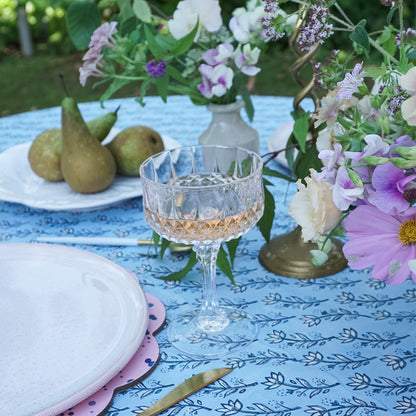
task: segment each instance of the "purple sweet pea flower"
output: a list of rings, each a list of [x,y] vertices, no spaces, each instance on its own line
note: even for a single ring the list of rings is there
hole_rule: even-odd
[[[341,166],[338,170],[334,186],[333,187],[333,197],[335,205],[341,210],[344,211],[348,209],[352,203],[356,202],[356,199],[363,195],[363,188],[358,187],[353,183],[348,174],[348,172],[345,166]]]
[[[395,141],[390,147],[390,152],[398,147],[413,147],[415,144],[411,136],[407,135],[403,135],[403,136],[398,137]],[[393,151],[392,156],[397,156],[397,153],[394,153]]]
[[[319,180],[324,180],[334,184],[337,173],[338,166],[344,164],[344,158],[342,146],[340,143],[334,143],[333,150],[327,149],[323,150],[318,154],[318,158],[322,160],[324,167],[318,175]]]
[[[375,190],[374,194],[372,196],[371,201],[377,208],[383,212],[393,214],[402,212],[409,208],[410,204],[405,198],[404,194],[408,184],[412,183],[416,178],[416,174],[406,175],[402,169],[396,167],[390,161],[386,164],[378,166],[374,169],[372,177],[372,183]]]
[[[166,61],[163,60],[158,62],[159,61],[157,61],[152,60],[147,63],[146,64],[146,71],[154,78],[161,78],[164,76],[166,69],[166,65],[167,67]]]
[[[214,49],[210,49],[205,52],[202,57],[208,65],[215,66],[221,64],[226,64],[233,58],[234,54],[234,48],[232,44],[224,43],[219,45]]]
[[[234,74],[231,68],[226,67],[223,63],[213,67],[202,63],[198,69],[202,76],[203,83],[196,85],[202,95],[209,99],[215,96],[219,97],[223,96],[232,85],[233,76]]]

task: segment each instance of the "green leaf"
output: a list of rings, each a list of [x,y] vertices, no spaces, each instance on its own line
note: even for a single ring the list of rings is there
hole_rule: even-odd
[[[319,152],[318,151],[315,144],[309,141],[307,144],[305,153],[299,152],[296,159],[295,164],[295,170],[297,178],[302,179],[306,177],[310,174],[309,170],[312,168],[319,172],[323,166],[321,161],[318,157]]]
[[[271,232],[275,214],[275,202],[273,196],[266,186],[264,186],[264,198],[265,196],[264,205],[264,211],[263,215],[258,222],[257,225],[260,231],[266,242],[270,242]]]
[[[161,60],[163,58],[164,52],[163,50],[157,42],[149,26],[150,25],[145,25],[144,28],[145,34],[149,49],[153,55],[157,60]]]
[[[91,37],[95,29],[101,25],[101,13],[95,3],[90,1],[81,1],[79,2],[71,2],[67,8],[66,17],[66,24],[68,33],[75,47],[79,50],[87,49],[90,42]]]
[[[122,24],[126,21],[132,18],[136,18],[135,14],[132,8],[130,0],[118,0],[118,5],[120,10],[118,19],[120,23],[121,24]]]
[[[374,80],[381,77],[386,74],[386,69],[384,66],[380,68],[369,68],[365,70],[364,77],[370,77]]]
[[[166,276],[156,277],[157,279],[169,281],[176,281],[180,280],[186,276],[193,268],[198,262],[197,258],[196,260],[196,255],[194,251],[192,251],[189,256],[188,262],[187,263],[185,267],[179,271]]]
[[[118,90],[124,86],[132,82],[131,80],[117,78],[113,80],[113,81],[102,95],[101,94],[100,101],[100,102],[103,107],[103,103],[107,100]]]
[[[152,13],[150,8],[148,4],[145,0],[134,0],[132,8],[134,13],[138,19],[146,23],[150,23],[151,21]]]
[[[387,16],[387,23],[390,24],[391,24],[391,22],[395,12],[398,8],[395,6],[396,7],[392,7],[389,12]]]
[[[246,88],[245,88],[240,92],[241,94],[241,96],[245,104],[245,110],[248,118],[250,122],[252,122],[254,117],[254,107],[252,102],[250,93],[248,92]]]
[[[370,48],[370,44],[368,34],[364,27],[359,24],[360,25],[357,25],[354,31],[350,33],[350,39],[362,47],[368,52]]]
[[[172,46],[171,53],[172,56],[176,56],[181,55],[188,51],[192,45],[195,37],[197,33],[199,24],[199,20],[196,24],[192,31],[180,39]]]
[[[241,239],[241,237],[239,237],[239,238],[231,240],[227,242],[226,243],[228,250],[230,258],[231,265],[233,268],[237,248]]]
[[[119,29],[119,33],[122,37],[123,36],[127,35],[133,31],[137,28],[138,20],[135,16],[131,16],[130,18],[123,20],[120,24]]]
[[[169,65],[166,70],[166,71],[171,77],[180,82],[184,82],[186,81],[184,77],[182,75],[180,71],[179,71],[171,65]]]
[[[159,95],[166,104],[168,95],[169,80],[169,76],[166,72],[164,76],[159,78],[155,78],[155,83],[157,87]]]
[[[156,253],[158,250],[158,246],[160,239],[160,235],[154,231],[153,230],[152,236],[152,240],[153,238],[155,251]]]
[[[296,182],[296,179],[288,176],[280,172],[269,168],[265,166],[263,168],[263,175],[266,176],[276,177],[284,180],[290,182]]]
[[[233,278],[232,270],[227,254],[223,247],[221,246],[219,250],[219,251],[216,264],[219,269],[229,278],[233,285],[235,285],[234,276]]]
[[[408,52],[407,51],[406,57],[409,59],[416,59],[416,49],[414,49],[412,50]]]
[[[301,148],[302,152],[305,152],[305,145],[308,132],[309,128],[309,120],[310,116],[309,112],[300,112],[294,111],[290,113],[294,119],[294,123],[293,130],[294,135]]]

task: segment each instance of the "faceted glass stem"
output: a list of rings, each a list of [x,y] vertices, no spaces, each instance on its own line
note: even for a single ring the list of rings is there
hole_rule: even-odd
[[[202,294],[202,300],[200,309],[197,314],[195,322],[198,328],[205,332],[213,332],[220,331],[229,325],[229,319],[226,313],[220,307],[216,295],[216,262],[220,246],[220,243],[210,245],[202,245],[194,246],[194,250],[197,258],[200,264],[203,281]]]

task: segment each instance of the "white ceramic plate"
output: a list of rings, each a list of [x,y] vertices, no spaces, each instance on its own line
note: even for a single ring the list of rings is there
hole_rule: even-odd
[[[142,195],[142,186],[139,178],[116,176],[110,187],[105,191],[93,194],[80,194],[75,192],[64,182],[49,182],[37,176],[32,170],[28,161],[28,153],[32,142],[27,142],[12,147],[0,154],[0,200],[20,203],[30,207],[58,211],[77,211],[90,210],[107,207],[119,202]],[[166,149],[181,146],[178,142],[167,136],[161,135]]]
[[[0,374],[0,415],[20,416],[53,416],[80,402],[101,388],[123,368],[138,349],[144,337],[148,322],[147,302],[137,278],[130,272],[110,261],[92,253],[73,248],[56,245],[36,244],[0,244]]]

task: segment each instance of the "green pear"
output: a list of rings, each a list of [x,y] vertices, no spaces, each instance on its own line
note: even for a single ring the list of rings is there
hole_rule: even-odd
[[[61,129],[56,128],[49,129],[39,134],[32,143],[29,150],[28,157],[29,163],[34,173],[39,176],[49,181],[63,181],[63,176],[61,170],[62,136]],[[87,125],[91,133],[101,142],[105,139],[117,120],[117,110],[109,113],[89,121]]]
[[[110,151],[97,140],[95,136],[91,133],[80,112],[76,102],[72,97],[65,97],[62,102],[62,144],[61,167],[62,174],[65,180],[72,190],[79,193],[94,193],[102,191],[108,188],[111,184],[116,173],[116,166],[115,161]]]
[[[164,150],[164,144],[160,135],[154,130],[148,127],[138,125],[129,127],[123,130],[106,146],[112,153],[116,162],[117,168],[117,174],[125,176],[139,176],[139,169],[141,164],[149,157]]]
[[[28,157],[29,163],[34,173],[40,177],[52,182],[62,181],[63,179],[60,166],[61,162],[62,140],[61,129],[56,128],[52,129],[49,129],[39,134],[32,143],[29,150]]]

